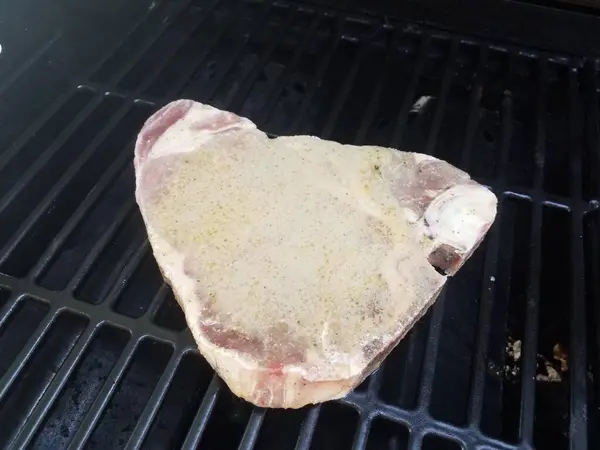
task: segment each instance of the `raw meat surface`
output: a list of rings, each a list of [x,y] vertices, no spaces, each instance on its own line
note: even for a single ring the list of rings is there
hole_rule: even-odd
[[[436,298],[448,277],[456,272],[482,240],[496,215],[496,196],[461,171],[444,162],[425,155],[372,146],[355,147],[308,136],[269,138],[247,119],[189,100],[179,100],[164,107],[148,120],[139,135],[135,150],[136,194],[156,260],[182,308],[191,331],[202,354],[235,394],[259,406],[293,408],[344,396],[374,370]]]

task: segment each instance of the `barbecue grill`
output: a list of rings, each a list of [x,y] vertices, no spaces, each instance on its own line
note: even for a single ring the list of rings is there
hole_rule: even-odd
[[[432,0],[396,2],[257,0],[149,0],[88,2],[3,1],[0,10],[0,448],[23,449],[328,449],[595,449],[600,448],[600,119],[600,12],[597,1],[480,1]],[[499,196],[499,215],[485,242],[443,292],[437,302],[372,376],[344,399],[298,410],[263,410],[234,397],[198,353],[175,299],[159,275],[133,195],[133,141],[144,120],[159,107],[176,98],[192,98],[248,117],[272,135],[312,134],[346,143],[382,145],[432,154],[468,171]]]

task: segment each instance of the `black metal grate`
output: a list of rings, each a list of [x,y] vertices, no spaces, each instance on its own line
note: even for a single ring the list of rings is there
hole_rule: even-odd
[[[321,449],[598,448],[600,423],[600,246],[600,183],[599,60],[562,56],[499,46],[417,26],[291,3],[254,0],[198,1],[139,4],[110,27],[87,23],[91,31],[75,45],[71,29],[55,32],[49,40],[29,38],[27,58],[16,52],[0,56],[0,279],[0,446],[19,448],[94,448]],[[484,244],[449,285],[435,305],[374,374],[345,399],[295,411],[260,410],[232,396],[199,355],[174,298],[158,274],[133,197],[132,142],[143,120],[165,102],[186,96],[246,115],[271,134],[309,133],[345,142],[377,144],[430,153],[464,168],[495,191],[500,199],[499,217]],[[42,69],[50,62],[77,60],[69,75]],[[13,105],[35,97],[39,100],[19,109]],[[557,353],[567,354],[567,366],[562,368]],[[7,61],[19,69],[10,72],[1,65]]]
[[[597,0],[515,0],[520,2],[527,3],[554,9],[558,9],[585,14],[598,14],[598,10],[600,9],[600,2]]]

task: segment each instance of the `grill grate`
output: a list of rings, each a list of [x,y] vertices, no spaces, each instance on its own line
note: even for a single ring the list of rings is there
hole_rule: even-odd
[[[599,60],[526,51],[407,24],[292,3],[255,0],[169,1],[134,8],[112,29],[93,26],[76,52],[70,28],[26,40],[28,59],[14,52],[0,60],[1,120],[7,130],[0,139],[0,445],[17,448],[137,448],[344,449],[597,448],[600,399],[600,285],[596,275],[600,270],[600,130],[598,116]],[[263,411],[233,397],[197,352],[172,294],[159,277],[133,197],[132,142],[143,120],[164,103],[179,97],[190,97],[247,115],[271,134],[310,133],[348,143],[371,143],[433,154],[467,170],[499,195],[499,216],[484,244],[378,371],[345,399],[295,411]],[[70,75],[42,69],[51,61],[63,61],[69,54],[78,64]],[[562,371],[556,355],[568,354],[568,370]],[[24,108],[9,108],[34,96],[40,99]],[[3,69],[3,60],[20,67],[15,72]],[[92,48],[106,55],[97,61]]]

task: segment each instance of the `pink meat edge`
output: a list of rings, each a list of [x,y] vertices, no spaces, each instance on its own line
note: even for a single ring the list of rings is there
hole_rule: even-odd
[[[170,102],[147,119],[138,136],[136,141],[134,157],[134,165],[137,172],[141,166],[146,160],[151,152],[153,147],[160,137],[172,126],[184,117],[194,105],[194,101],[185,99]]]
[[[297,398],[289,405],[283,406],[285,380],[289,375],[288,371],[294,367],[302,367],[294,364],[283,366],[279,370],[273,371],[273,367],[261,368],[260,384],[264,389],[258,389],[249,394],[242,392],[236,394],[259,407],[276,408],[284,407],[294,409],[300,408],[310,404],[315,404],[330,400],[344,397],[353,390],[378,368],[389,355],[405,337],[415,324],[423,317],[439,296],[445,284],[444,284],[428,299],[427,303],[420,308],[414,305],[409,313],[410,318],[400,330],[396,337],[390,340],[368,364],[362,372],[354,376],[347,378],[312,380],[302,377],[301,384]],[[323,390],[330,392],[328,398],[319,398],[319,393]],[[270,396],[265,396],[264,392],[270,392]]]

